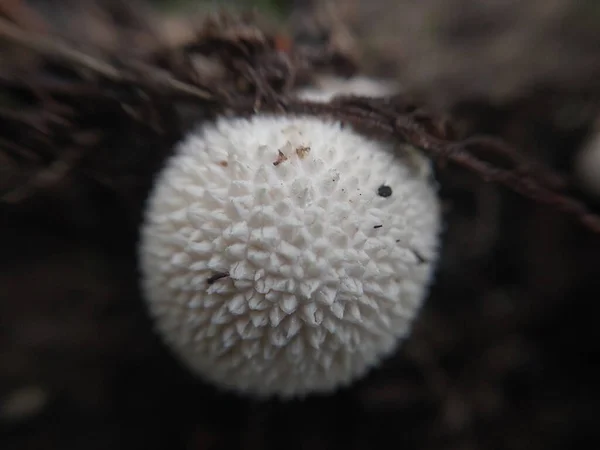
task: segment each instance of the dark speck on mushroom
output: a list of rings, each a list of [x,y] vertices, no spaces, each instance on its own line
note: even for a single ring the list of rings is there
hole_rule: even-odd
[[[382,225],[375,225],[373,228],[376,229],[381,228],[384,226]]]
[[[412,250],[417,259],[420,265],[424,263],[428,261],[417,251],[415,250]]]
[[[377,193],[378,195],[385,198],[389,197],[392,195],[392,191],[391,187],[384,185],[382,185],[378,188]]]
[[[213,275],[207,279],[207,285],[209,285],[209,286],[213,284],[217,281],[223,278],[229,277],[229,273],[225,272],[220,272]]]

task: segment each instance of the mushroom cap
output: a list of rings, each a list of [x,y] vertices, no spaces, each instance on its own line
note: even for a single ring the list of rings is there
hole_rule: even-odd
[[[158,175],[148,201],[139,246],[142,289],[159,334],[187,366],[204,379],[223,388],[253,395],[289,397],[334,390],[357,379],[396,348],[399,341],[407,336],[432,279],[439,245],[440,206],[435,186],[427,176],[406,161],[393,144],[368,139],[340,123],[311,117],[256,115],[250,118],[223,118],[194,130],[180,143],[164,169]]]

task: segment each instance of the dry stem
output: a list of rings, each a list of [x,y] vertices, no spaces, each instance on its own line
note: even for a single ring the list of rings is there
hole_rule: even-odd
[[[324,55],[313,55],[311,61],[293,48],[283,52],[271,45],[272,41],[256,30],[250,34],[245,26],[236,35],[235,24],[233,30],[207,27],[207,33],[199,35],[199,42],[187,47],[185,56],[204,51],[219,60],[233,80],[233,84],[228,86],[232,95],[222,87],[228,83],[212,86],[206,81],[205,88],[194,85],[189,80],[202,84],[194,72],[185,75],[186,82],[175,78],[169,70],[157,67],[146,61],[126,61],[120,67],[96,57],[90,56],[55,38],[26,31],[0,17],[0,37],[16,45],[35,51],[47,59],[58,61],[87,75],[93,74],[96,82],[107,81],[135,92],[146,89],[150,103],[158,95],[173,102],[180,98],[205,104],[208,100],[220,110],[227,109],[237,114],[251,114],[260,111],[283,112],[327,116],[350,123],[359,130],[382,137],[399,139],[425,151],[440,164],[449,161],[478,174],[486,180],[500,183],[521,194],[575,216],[585,225],[596,232],[600,232],[600,218],[591,213],[582,203],[562,192],[566,185],[562,177],[541,167],[501,141],[490,137],[478,136],[457,140],[449,138],[450,133],[446,122],[400,97],[379,100],[357,97],[338,98],[327,104],[304,102],[288,95],[299,69],[310,70],[318,61],[322,62]],[[484,154],[503,158],[509,167],[500,167],[481,158]],[[243,92],[234,86],[244,79],[246,88]],[[37,118],[28,117],[30,127],[38,123]]]

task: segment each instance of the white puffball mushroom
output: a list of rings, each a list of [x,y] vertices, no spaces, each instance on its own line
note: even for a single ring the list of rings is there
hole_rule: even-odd
[[[368,139],[340,123],[309,117],[255,115],[250,118],[223,118],[193,131],[181,142],[156,181],[148,201],[139,248],[143,292],[159,333],[184,363],[196,374],[220,387],[252,395],[288,397],[332,391],[360,377],[396,348],[398,342],[407,336],[431,282],[439,249],[440,205],[435,186],[394,151],[393,144]]]
[[[598,131],[588,140],[576,156],[574,169],[576,177],[582,188],[586,190],[590,194],[600,198],[600,131]]]
[[[339,95],[354,95],[377,98],[398,94],[399,88],[397,84],[390,80],[373,78],[362,75],[358,75],[348,78],[344,78],[336,76],[323,76],[318,77],[315,86],[304,87],[296,91],[296,96],[302,100],[318,102],[327,102]]]

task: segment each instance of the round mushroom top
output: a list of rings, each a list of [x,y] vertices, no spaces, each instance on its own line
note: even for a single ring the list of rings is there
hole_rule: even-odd
[[[440,205],[431,177],[414,168],[392,144],[368,139],[341,123],[308,117],[256,115],[250,118],[222,119],[193,131],[182,142],[157,178],[148,202],[139,250],[143,292],[159,333],[185,364],[203,378],[225,389],[261,396],[300,396],[313,392],[327,392],[352,382],[390,353],[407,334],[427,292],[438,253]]]

